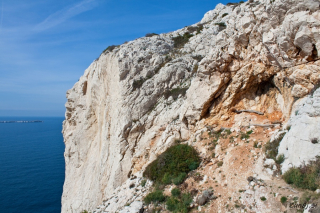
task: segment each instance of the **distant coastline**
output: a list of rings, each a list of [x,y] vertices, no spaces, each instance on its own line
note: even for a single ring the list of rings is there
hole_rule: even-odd
[[[32,121],[0,121],[0,123],[41,123],[44,121],[39,120],[36,120]]]

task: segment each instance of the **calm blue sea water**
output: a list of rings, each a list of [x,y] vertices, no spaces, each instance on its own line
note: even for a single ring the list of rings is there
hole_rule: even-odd
[[[64,146],[62,134],[62,122],[64,118],[14,117],[0,117],[0,121],[5,120],[41,120],[45,122],[41,123],[0,123],[0,208],[1,212],[12,213],[56,213],[61,212],[61,198],[64,179],[64,171],[65,167],[63,155],[64,150]]]

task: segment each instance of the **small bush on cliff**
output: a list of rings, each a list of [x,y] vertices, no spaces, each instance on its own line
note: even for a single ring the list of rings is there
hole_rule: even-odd
[[[147,204],[159,202],[161,202],[165,201],[165,196],[163,195],[163,191],[161,190],[155,190],[155,191],[150,193],[144,198],[144,202]]]
[[[176,185],[178,185],[182,183],[185,179],[187,175],[187,174],[183,172],[184,173],[181,173],[176,177],[172,179],[172,182]]]
[[[279,154],[281,155],[278,155],[275,161],[277,164],[282,164],[284,162],[285,158],[284,154]]]
[[[215,23],[215,25],[218,25],[220,27],[226,27],[226,24],[223,22],[218,22],[220,23]]]
[[[146,37],[150,37],[158,35],[159,34],[153,33],[148,33],[144,36]]]
[[[146,183],[146,180],[142,180],[141,182],[141,186],[144,187],[145,187]]]
[[[177,185],[184,181],[187,173],[197,168],[200,162],[199,156],[196,150],[192,147],[188,145],[183,144],[179,144],[168,148],[165,152],[158,156],[158,158],[150,164],[148,166],[144,172],[143,175],[153,181],[165,184],[170,184],[173,180]]]
[[[174,212],[185,213],[189,212],[189,207],[192,201],[192,198],[190,194],[189,193],[185,193],[178,197],[174,197],[172,196],[167,199],[166,204],[168,210]]]
[[[108,46],[103,52],[103,53],[107,52],[111,52],[117,47],[119,47],[119,45],[110,45],[112,46]]]
[[[283,176],[283,178],[288,184],[292,184],[297,187],[299,188],[308,189],[313,191],[320,187],[320,179],[319,175],[320,171],[320,157],[316,157],[318,158],[314,161],[312,161],[307,165],[297,168],[292,168],[286,172]]]
[[[275,160],[276,162],[277,160],[276,158],[278,154],[278,148],[281,141],[285,135],[287,133],[282,133],[282,134],[278,136],[278,138],[272,141],[267,142],[265,146],[264,147],[265,152],[266,154],[266,158],[270,158]]]
[[[199,24],[196,26],[191,26],[187,27],[188,32],[190,33],[194,33],[196,31],[198,35],[201,31],[202,29],[203,31],[203,24]]]
[[[177,197],[178,197],[182,194],[181,193],[180,189],[176,188],[172,189],[171,192],[172,196]]]
[[[193,35],[188,32],[185,32],[183,36],[179,35],[177,36],[172,38],[174,42],[174,47],[177,48],[181,48],[189,41],[189,37],[190,39]]]
[[[287,197],[283,196],[282,196],[280,201],[281,201],[282,204],[286,203],[287,199]]]

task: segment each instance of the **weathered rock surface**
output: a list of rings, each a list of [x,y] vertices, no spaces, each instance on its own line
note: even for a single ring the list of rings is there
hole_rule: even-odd
[[[147,194],[152,183],[148,180],[143,186],[142,183],[143,178],[139,177],[133,178],[132,177],[129,179],[120,186],[115,189],[112,195],[111,195],[104,200],[101,205],[92,212],[96,213],[100,213],[104,212],[111,213],[115,212],[124,213],[136,213],[143,209],[143,199]],[[140,172],[137,176],[141,176]]]
[[[279,154],[284,154],[285,160],[282,165],[282,171],[283,173],[292,167],[298,167],[304,164],[306,164],[311,160],[315,160],[315,157],[320,155],[320,93],[320,89],[317,89],[314,93],[302,99],[300,99],[294,108],[292,115],[288,123],[288,129],[290,129],[281,142],[279,148]]]
[[[65,146],[66,175],[62,199],[62,212],[80,212],[84,210],[93,210],[116,192],[131,176],[143,170],[147,164],[153,160],[177,139],[194,140],[194,134],[204,118],[213,117],[223,120],[227,119],[231,108],[257,110],[266,114],[280,111],[282,115],[281,120],[285,122],[292,113],[292,105],[297,98],[302,98],[311,92],[314,87],[320,80],[320,64],[319,60],[320,40],[320,21],[319,2],[315,0],[276,0],[272,3],[268,0],[261,0],[227,6],[220,4],[213,10],[206,14],[201,22],[203,30],[190,32],[194,35],[181,49],[174,48],[173,37],[193,30],[187,27],[171,33],[137,39],[105,52],[92,63],[72,89],[67,92],[66,117],[63,127]],[[319,122],[315,116],[318,102],[314,100],[318,93],[314,93],[314,98],[304,99],[307,108],[298,112],[299,122],[306,122],[319,130]],[[303,123],[295,125],[293,120],[292,127],[286,137],[298,137],[293,129],[300,128]],[[279,149],[290,159],[296,148],[283,151],[284,142]],[[290,160],[297,165],[306,159],[302,157],[300,161]],[[126,205],[121,202],[115,206],[119,211],[120,205]],[[310,147],[319,146],[310,142]],[[135,207],[139,205],[132,200]],[[284,166],[290,161],[286,160]]]

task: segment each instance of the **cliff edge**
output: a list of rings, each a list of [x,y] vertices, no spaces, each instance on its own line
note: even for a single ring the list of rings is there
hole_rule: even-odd
[[[241,132],[245,128],[256,128],[256,141],[263,145],[272,137],[288,131],[286,127],[287,123],[291,128],[280,144],[279,153],[284,153],[285,157],[283,172],[287,170],[292,162],[296,167],[320,154],[320,145],[308,142],[314,138],[320,139],[320,135],[313,134],[319,127],[319,113],[320,94],[315,91],[320,82],[320,22],[319,1],[313,0],[250,0],[244,3],[223,5],[219,3],[214,10],[207,12],[202,20],[198,23],[170,33],[157,35],[149,35],[121,45],[107,48],[89,67],[81,78],[67,93],[66,111],[63,132],[65,147],[66,174],[62,198],[62,213],[77,213],[84,210],[93,211],[100,205],[105,209],[107,205],[103,201],[117,194],[117,190],[129,182],[138,180],[131,177],[141,177],[141,173],[147,165],[174,143],[177,139],[194,146],[201,153],[202,159],[207,159],[214,165],[223,159],[225,164],[220,168],[229,171],[238,166],[232,164],[232,159],[242,155],[235,146],[223,145],[223,139],[215,149],[217,154],[213,157],[204,142],[209,136],[204,133],[210,129],[229,128],[234,134]],[[255,173],[270,180],[272,173],[268,170],[262,172],[264,154],[260,151],[256,153],[256,161],[246,166],[243,174],[248,176]],[[105,212],[115,212],[124,207],[126,200],[123,201]],[[221,202],[214,207],[224,213],[225,205]],[[263,202],[255,207],[257,211],[267,208]],[[231,178],[226,187],[233,191]],[[228,191],[221,191],[222,198],[228,196]],[[129,198],[136,206],[137,198]],[[237,146],[247,145],[240,140]],[[309,130],[301,134],[301,128]],[[301,127],[301,123],[309,125]],[[244,203],[252,202],[248,199]]]

